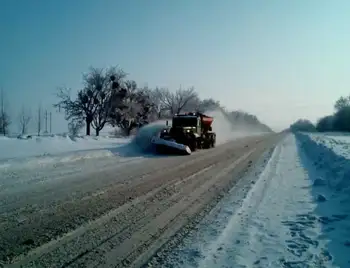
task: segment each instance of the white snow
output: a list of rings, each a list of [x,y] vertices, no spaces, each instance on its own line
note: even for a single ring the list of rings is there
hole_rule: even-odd
[[[139,163],[150,157],[155,157],[152,153],[151,142],[152,137],[165,126],[165,121],[158,121],[141,128],[134,137],[127,138],[115,138],[111,133],[113,129],[108,128],[100,133],[100,137],[92,136],[86,136],[72,137],[66,134],[56,135],[31,135],[31,138],[0,137],[0,198],[11,193],[22,194],[35,188],[37,183],[44,184],[62,182],[73,179],[77,177],[102,170],[120,168],[125,165]],[[238,135],[231,132],[231,139],[235,139],[239,136],[247,136],[257,134],[246,132]],[[223,121],[219,117],[218,121],[221,125]],[[218,128],[218,133],[222,133],[222,129]],[[111,136],[107,136],[110,132]]]
[[[5,138],[0,139],[0,160],[37,156],[49,155],[53,155],[70,152],[85,150],[101,149],[106,148],[111,148],[125,144],[129,141],[127,139],[103,137],[90,137],[86,136],[73,138],[67,135],[55,135],[51,136],[35,136],[29,139]]]
[[[343,135],[331,133],[326,135],[318,134],[308,134],[313,141],[322,146],[324,146],[335,152],[335,153],[348,159],[350,159],[350,136],[348,135]]]
[[[321,146],[307,134],[297,134],[296,138],[292,135],[287,136],[272,152],[267,152],[254,172],[240,180],[227,197],[223,199],[197,227],[197,231],[191,233],[169,256],[167,260],[175,267],[309,267],[350,267],[350,193],[349,188],[350,176],[344,174],[343,170],[350,166],[350,161],[344,162],[339,155]],[[342,162],[341,166],[337,165],[338,161]]]
[[[106,136],[96,137],[71,137],[67,135],[55,135],[51,136],[34,136],[30,139],[21,139],[4,137],[0,138],[0,196],[15,192],[25,191],[34,187],[38,183],[49,183],[60,180],[72,179],[80,175],[110,168],[115,168],[131,162],[138,162],[143,160],[142,154],[135,149],[130,139],[114,138]]]
[[[22,139],[2,137],[0,140],[0,168],[7,168],[13,165],[41,165],[57,163],[62,162],[60,163],[75,161],[82,159],[88,159],[114,156],[123,153],[123,149],[130,141],[130,139],[115,138],[111,138],[107,136],[101,137],[92,137],[82,136],[73,138],[67,135],[54,135],[50,136],[32,136],[32,138],[26,139]]]

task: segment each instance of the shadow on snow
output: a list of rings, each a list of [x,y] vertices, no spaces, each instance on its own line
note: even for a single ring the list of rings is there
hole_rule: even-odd
[[[319,238],[328,240],[327,247],[328,252],[324,252],[324,257],[332,260],[334,264],[344,267],[350,266],[348,262],[347,257],[350,251],[350,193],[349,189],[350,179],[350,160],[338,155],[331,149],[321,144],[316,144],[307,134],[295,133],[296,138],[298,154],[311,182],[310,191],[316,204],[317,204],[313,214],[317,215],[317,221],[322,225],[322,236]]]

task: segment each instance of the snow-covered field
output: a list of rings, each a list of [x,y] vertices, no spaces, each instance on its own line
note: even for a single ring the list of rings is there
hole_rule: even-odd
[[[37,136],[27,139],[23,139],[0,137],[0,161],[12,160],[16,158],[18,159],[22,159],[30,157],[48,156],[59,155],[65,153],[70,153],[87,150],[108,149],[120,146],[129,142],[129,139],[115,138],[111,138],[107,136],[97,137],[89,136],[75,137],[71,137],[68,135],[54,135],[50,136]]]
[[[325,135],[319,134],[310,134],[311,139],[321,146],[321,147],[325,147],[331,150],[336,154],[345,158],[350,159],[350,135],[340,135],[340,133],[336,134],[332,133],[330,133]]]
[[[203,220],[197,227],[164,261],[174,267],[308,267],[350,267],[350,174],[348,170],[350,162],[337,152],[332,151],[341,140],[344,149],[346,138],[342,136],[338,138],[332,137],[336,142],[330,147],[325,146],[328,142],[329,136],[305,134],[288,135],[274,150],[262,157],[260,165],[251,173],[243,178],[231,191]]]

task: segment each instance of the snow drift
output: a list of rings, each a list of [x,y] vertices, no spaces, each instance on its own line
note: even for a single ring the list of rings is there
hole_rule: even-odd
[[[338,142],[332,139],[331,142],[328,137],[324,136],[315,135],[302,133],[297,133],[296,136],[299,142],[300,147],[308,158],[312,160],[312,164],[318,169],[316,170],[322,171],[325,181],[330,188],[334,190],[346,191],[350,190],[350,159],[349,155],[346,155],[344,151],[338,149],[350,148],[350,144],[348,143]],[[343,146],[331,146],[334,145],[339,145],[339,144]]]
[[[105,157],[109,157],[114,155],[111,150],[129,143],[131,139],[119,138],[111,138],[107,136],[103,137],[90,137],[86,136],[76,137],[72,137],[68,135],[53,135],[51,136],[33,136],[27,139],[7,138],[2,137],[0,140],[0,167],[8,167],[14,164],[37,164],[41,165],[62,162],[68,162],[83,159],[88,159]]]
[[[348,267],[350,262],[348,255],[350,243],[350,164],[349,151],[340,150],[338,149],[350,148],[350,142],[346,143],[346,137],[329,137],[325,135],[301,133],[296,133],[295,135],[298,141],[298,146],[301,157],[312,184],[310,190],[317,204],[314,213],[318,216],[318,220],[322,226],[322,237],[328,240],[327,248],[333,261],[334,267]]]

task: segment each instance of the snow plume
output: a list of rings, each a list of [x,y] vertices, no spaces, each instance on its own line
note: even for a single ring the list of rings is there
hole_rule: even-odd
[[[214,119],[212,126],[213,131],[217,134],[217,140],[216,144],[219,145],[232,140],[242,137],[263,134],[262,132],[253,131],[248,128],[244,128],[244,126],[240,125],[236,125],[232,124],[226,115],[220,109],[204,112],[205,115],[212,116]],[[136,145],[144,151],[150,152],[153,148],[151,142],[152,137],[159,134],[159,133],[166,125],[166,120],[160,120],[149,124],[139,129],[133,141]],[[168,119],[169,124],[171,124],[171,119]]]
[[[243,126],[234,125],[228,118],[224,113],[222,110],[218,109],[216,110],[208,111],[203,113],[209,116],[214,117],[214,120],[212,124],[212,128],[215,133],[216,131],[217,139],[217,145],[222,144],[231,140],[242,137],[262,134],[264,133],[249,130],[248,128],[244,128]]]
[[[159,120],[146,125],[139,129],[133,140],[134,145],[135,144],[144,151],[148,152],[152,151],[153,148],[151,143],[151,139],[155,136],[159,134],[162,129],[166,127],[166,120]]]

